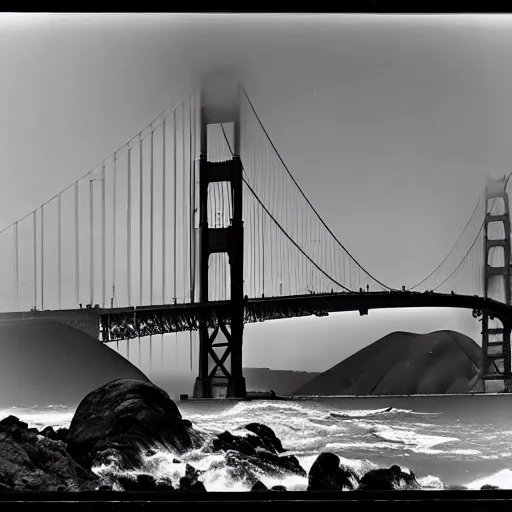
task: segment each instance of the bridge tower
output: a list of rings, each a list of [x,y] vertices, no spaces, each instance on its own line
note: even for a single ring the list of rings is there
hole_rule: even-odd
[[[509,204],[506,188],[506,179],[504,177],[498,180],[492,179],[487,182],[485,190],[486,208],[486,213],[484,225],[484,297],[487,299],[492,287],[497,282],[502,284],[505,303],[511,305],[511,250]],[[489,315],[484,311],[482,317],[482,371],[484,392],[486,387],[486,381],[493,380],[503,381],[505,391],[509,392],[511,388],[511,362],[510,327],[507,323],[498,328],[489,328]],[[502,253],[502,266],[492,266],[492,254],[496,251]],[[492,229],[493,234],[499,231],[500,235],[490,238],[490,226],[497,226],[498,229]],[[492,205],[498,206],[499,214],[493,213]]]
[[[244,324],[243,267],[243,253],[244,237],[242,213],[242,166],[240,156],[240,85],[233,73],[220,70],[203,78],[200,95],[201,99],[201,133],[199,175],[199,300],[202,305],[209,301],[208,284],[210,255],[216,253],[224,253],[228,255],[230,272],[230,317],[228,321],[218,320],[210,335],[207,319],[201,318],[199,324],[199,374],[196,380],[193,394],[195,398],[236,397],[246,397],[246,388],[242,368],[242,347]],[[207,206],[209,183],[228,182],[231,188],[232,206],[230,225],[228,227],[214,228],[209,227]],[[234,123],[234,155],[232,159],[224,162],[210,162],[207,158],[207,128],[209,124]],[[214,344],[219,330],[225,335],[226,342]],[[220,357],[214,350],[223,347],[223,353]]]

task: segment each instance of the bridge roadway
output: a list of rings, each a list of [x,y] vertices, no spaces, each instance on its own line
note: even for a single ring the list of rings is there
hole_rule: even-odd
[[[228,321],[230,312],[230,301],[213,301],[202,305],[197,303],[175,304],[113,308],[84,308],[78,309],[34,311],[11,313],[0,313],[0,321],[11,320],[28,320],[45,319],[59,321],[79,329],[105,342],[129,339],[197,329],[201,318],[212,328],[221,320]],[[512,323],[512,307],[501,302],[477,296],[450,294],[392,291],[390,292],[375,292],[314,294],[277,297],[250,298],[245,300],[245,322],[250,323],[305,316],[326,316],[330,313],[349,311],[359,311],[361,315],[366,315],[372,309],[404,308],[413,307],[436,307],[459,308],[486,311],[503,322]]]
[[[367,314],[370,309],[421,307],[436,307],[459,308],[486,311],[503,322],[512,322],[512,306],[491,299],[475,296],[448,294],[392,291],[387,292],[338,293],[301,295],[281,297],[266,297],[245,299],[245,322],[250,323],[305,316],[326,316],[330,313],[349,311],[359,311],[361,315]],[[219,320],[229,319],[230,301],[216,301],[201,305],[197,303],[146,306],[128,308],[98,309],[102,327],[102,341],[111,341],[197,329],[201,315],[212,329]]]

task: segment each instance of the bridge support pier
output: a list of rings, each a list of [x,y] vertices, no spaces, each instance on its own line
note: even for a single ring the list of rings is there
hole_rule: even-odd
[[[484,226],[484,297],[488,298],[489,294],[496,291],[495,283],[498,282],[498,291],[503,289],[504,297],[489,297],[503,300],[507,305],[511,305],[511,249],[510,230],[511,230],[508,195],[506,191],[506,178],[496,180],[489,180],[485,188],[486,214]],[[512,392],[511,345],[510,347],[512,325],[508,320],[500,319],[502,325],[498,327],[490,327],[489,322],[493,320],[488,313],[484,311],[482,317],[482,375],[484,391],[488,390],[487,381],[502,381],[504,392]],[[492,265],[491,253],[496,250],[501,251],[503,258],[503,264],[498,266]],[[495,203],[502,204],[501,212],[497,215],[489,205],[491,200]],[[500,231],[503,236],[496,236]],[[495,225],[499,229],[492,229]]]
[[[203,82],[201,94],[201,150],[199,176],[199,282],[200,304],[209,302],[208,290],[209,278],[209,256],[215,253],[224,253],[228,255],[230,271],[230,300],[231,304],[229,321],[217,320],[210,335],[207,319],[200,319],[199,334],[199,373],[194,388],[193,396],[197,398],[246,397],[246,388],[242,365],[242,350],[244,322],[243,269],[243,254],[244,238],[242,212],[242,166],[240,158],[240,127],[239,84],[233,77],[217,75]],[[211,162],[207,160],[207,125],[223,123],[234,123],[234,158],[224,162]],[[228,227],[210,228],[208,222],[208,186],[217,182],[229,182],[231,189],[231,202],[230,223]],[[215,341],[220,331],[224,334],[225,341],[216,344]],[[220,348],[224,349],[221,357],[215,350]]]

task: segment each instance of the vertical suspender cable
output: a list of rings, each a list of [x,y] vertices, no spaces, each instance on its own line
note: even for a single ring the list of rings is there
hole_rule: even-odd
[[[162,155],[162,304],[166,304],[166,119],[164,119],[162,129],[163,131],[162,142],[163,140]]]
[[[189,227],[190,247],[189,261],[190,263],[190,302],[194,303],[194,225],[194,196],[193,192],[195,187],[194,174],[194,161],[192,149],[193,118],[192,111],[193,111],[192,106],[193,95],[191,95],[189,101],[189,211],[190,223]]]
[[[143,155],[142,132],[140,132],[139,135],[139,252],[139,283],[140,305],[143,305]],[[140,330],[139,332],[138,341],[139,347],[138,356],[139,366],[142,370],[141,351],[141,347]]]
[[[193,93],[190,98],[189,109],[190,125],[189,138],[190,146],[189,150],[190,154],[190,302],[194,304],[195,288],[195,146],[195,119],[194,112],[195,103],[192,102],[196,99]],[[193,348],[192,331],[189,331],[189,356],[190,372],[193,368]]]
[[[174,243],[173,248],[174,252],[173,259],[173,273],[174,295],[173,299],[175,304],[177,301],[177,294],[176,271],[176,253],[177,235],[176,233],[177,221],[176,217],[177,213],[177,207],[176,203],[177,197],[177,192],[176,188],[177,182],[177,137],[176,130],[177,132],[176,121],[176,109],[173,112],[173,135],[174,139],[173,152],[173,170],[174,176],[173,193],[174,197],[173,201],[174,211],[173,217],[174,227],[173,231],[174,239]]]
[[[58,219],[58,239],[57,243],[58,247],[57,265],[58,277],[58,284],[57,282],[58,290],[58,308],[61,309],[62,285],[62,234],[61,236],[62,228],[61,201],[61,194],[59,194],[57,199],[58,213],[57,211]]]
[[[176,202],[177,198],[177,192],[176,188],[177,184],[177,142],[176,109],[173,112],[173,171],[174,175],[173,192],[174,199],[173,202],[174,208],[173,221],[174,225],[173,234],[173,238],[174,242],[173,247],[173,283],[174,293],[173,302],[177,303],[177,280],[176,271],[177,267],[176,256],[177,252],[176,248],[177,240],[177,235],[176,231],[177,223],[177,206]],[[177,333],[176,331],[176,353],[177,351]],[[176,363],[177,365],[177,358],[175,358]]]
[[[79,272],[80,268],[79,247],[79,192],[79,185],[76,181],[75,188],[75,277],[76,299],[77,306],[80,302],[80,283]]]
[[[111,305],[113,308],[115,297],[116,270],[116,192],[117,184],[116,186],[117,176],[117,157],[118,159],[117,152],[114,155],[113,183],[113,197],[112,201],[113,205],[113,240],[112,263],[112,288]]]
[[[94,203],[94,197],[93,195],[94,191],[93,187],[94,183],[92,177],[89,181],[90,217],[90,304],[92,308],[94,305],[94,209],[93,211]]]
[[[127,170],[128,175],[127,178],[128,181],[127,186],[127,283],[128,305],[131,306],[132,302],[131,297],[132,293],[131,288],[131,268],[132,264],[131,245],[131,181],[131,148],[129,148],[127,156],[128,160],[127,165],[128,169]],[[127,341],[128,359],[129,357],[129,341]]]
[[[265,233],[265,216],[262,211],[262,296],[264,296],[265,290]]]
[[[106,293],[106,198],[105,194],[106,186],[106,179],[105,166],[103,163],[102,170],[102,184],[101,182],[102,190],[101,210],[102,220],[102,284],[102,306],[105,307]]]
[[[183,281],[183,299],[185,303],[187,294],[186,289],[186,274],[185,267],[187,259],[187,252],[186,233],[187,235],[186,223],[187,211],[185,207],[186,183],[185,177],[186,169],[186,151],[185,128],[185,101],[182,105],[182,171],[181,175],[182,179],[182,209],[183,213],[182,240],[183,252],[182,256],[183,265],[182,269]]]
[[[142,131],[139,135],[139,204],[139,248],[140,252],[139,257],[139,283],[140,305],[144,304],[143,303],[143,156],[142,135]],[[140,337],[139,339],[139,351],[140,349]],[[140,360],[140,353],[139,355],[139,362]]]
[[[41,224],[41,310],[44,310],[44,204],[41,208],[40,222]]]
[[[37,309],[37,242],[36,219],[36,210],[33,213],[33,254],[34,276],[34,309]]]
[[[193,148],[194,159],[193,168],[193,206],[194,216],[192,229],[193,231],[193,262],[194,267],[193,276],[193,292],[192,294],[195,301],[196,266],[197,256],[197,232],[195,226],[196,210],[197,212],[196,203],[197,171],[197,141],[198,129],[201,121],[200,116],[199,99],[199,95],[197,92],[194,97],[195,98],[194,105],[194,125]]]
[[[14,273],[15,287],[15,291],[16,311],[20,310],[19,309],[19,261],[18,257],[19,253],[18,240],[18,222],[16,222],[14,226],[14,253],[15,251],[14,260]]]
[[[153,166],[154,160],[154,131],[151,125],[150,146],[150,217],[150,239],[149,248],[150,254],[149,258],[150,272],[150,281],[149,285],[150,291],[150,296],[149,301],[151,306],[153,302],[153,236],[154,204],[153,206],[154,186],[154,170]],[[152,365],[152,337],[150,334],[149,341],[149,370],[151,375]]]
[[[166,120],[164,117],[162,128],[162,304],[166,304]],[[161,341],[161,368],[163,368],[164,352],[163,334],[162,332]]]
[[[150,258],[150,305],[154,304],[153,303],[153,236],[154,206],[153,202],[154,190],[154,171],[153,167],[154,159],[154,131],[151,126],[151,132],[150,141],[151,145],[150,156],[150,234],[150,244],[149,242]]]

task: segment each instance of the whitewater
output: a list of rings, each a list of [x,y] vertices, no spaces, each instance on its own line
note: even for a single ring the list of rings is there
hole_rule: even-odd
[[[349,466],[360,476],[368,470],[397,464],[414,471],[419,482],[425,489],[442,489],[452,485],[463,485],[470,489],[477,489],[486,484],[512,490],[512,396],[488,396],[343,398],[339,397],[312,398],[291,401],[189,401],[177,402],[183,417],[191,420],[197,429],[210,434],[220,433],[227,430],[236,435],[248,435],[243,426],[254,421],[270,426],[282,442],[289,455],[295,455],[307,472],[320,452],[333,452],[339,456],[342,464]],[[223,453],[208,454],[199,449],[180,457],[180,463],[176,459],[176,454],[158,448],[155,454],[148,457],[141,471],[159,477],[165,476],[177,483],[184,474],[186,462],[205,472],[200,479],[208,491],[249,491],[248,482],[236,480],[226,466]],[[69,427],[75,409],[64,406],[54,405],[28,408],[13,407],[0,411],[0,419],[14,414],[32,427],[41,429],[47,426]],[[280,484],[291,490],[306,490],[307,478],[292,476],[277,480],[261,473],[260,480],[269,487]],[[111,467],[98,467],[93,470],[99,474],[116,470]]]

